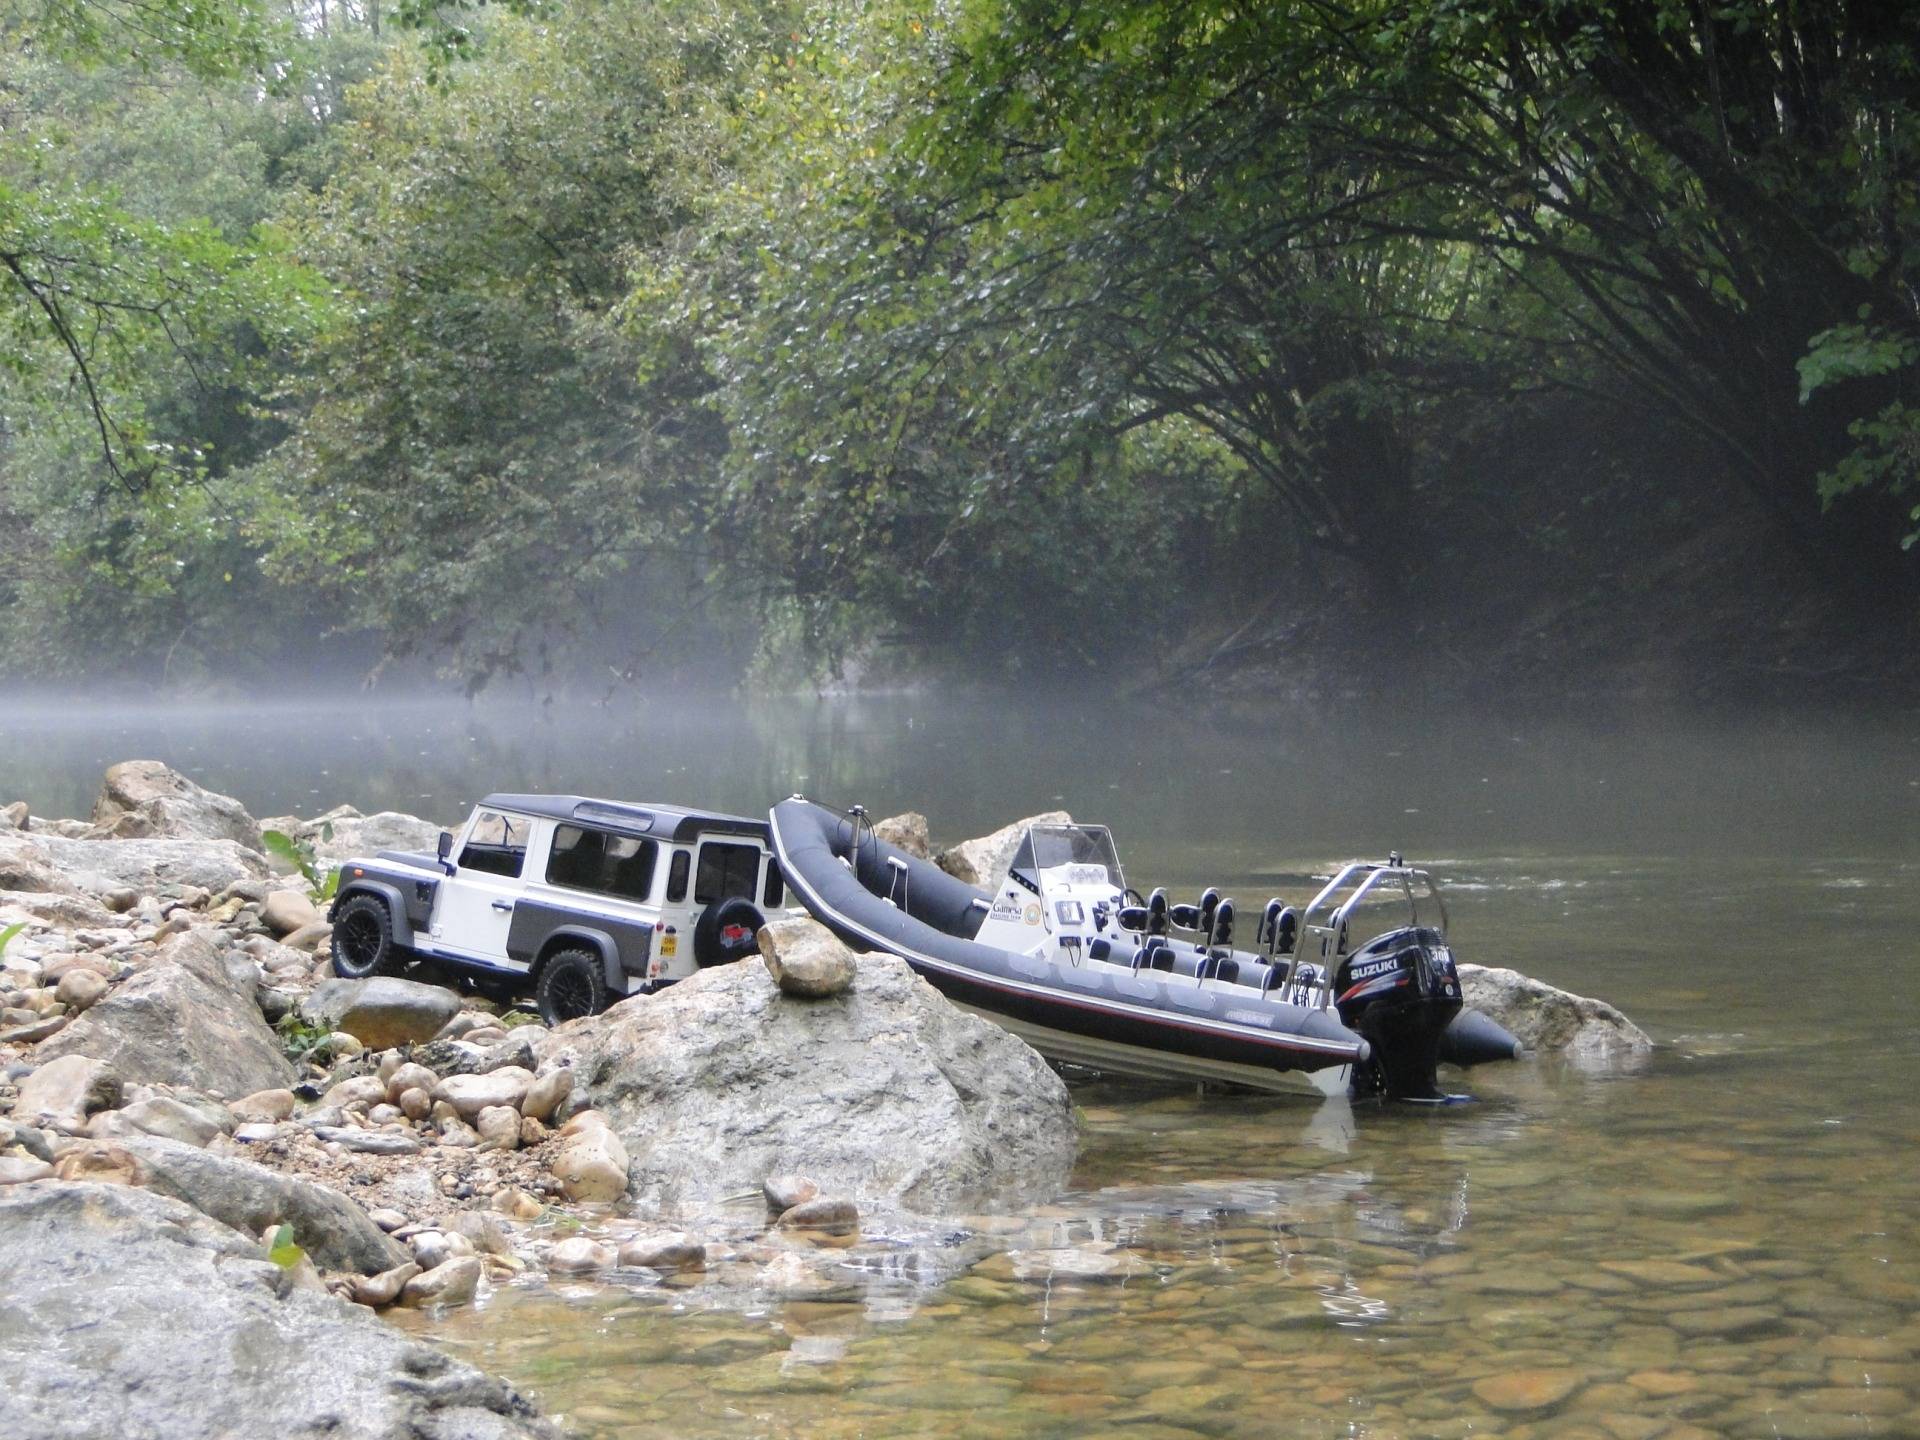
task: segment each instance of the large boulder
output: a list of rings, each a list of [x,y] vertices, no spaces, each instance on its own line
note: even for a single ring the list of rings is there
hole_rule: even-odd
[[[89,1440],[106,1435],[138,1440],[217,1440],[237,1436],[330,1436],[337,1440],[388,1440],[402,1436],[512,1440],[552,1440],[556,1433],[514,1389],[387,1325],[368,1310],[294,1283],[294,1274],[265,1259],[260,1246],[174,1200],[136,1190],[94,1184],[0,1186],[0,1293],[6,1296],[7,1323],[0,1324],[0,1388],[10,1440]]]
[[[45,847],[37,838],[18,831],[0,832],[0,891],[33,894],[72,895],[77,893],[76,888],[54,864]]]
[[[120,838],[226,839],[253,850],[261,848],[260,828],[238,800],[207,790],[157,760],[129,760],[109,767],[91,815],[96,826]]]
[[[579,1089],[613,1126],[630,1158],[629,1194],[648,1207],[697,1208],[758,1187],[770,1175],[804,1172],[833,1193],[928,1213],[1050,1195],[1064,1185],[1075,1157],[1075,1127],[1066,1087],[1038,1055],[1010,1033],[949,1003],[894,956],[861,955],[851,989],[831,999],[799,1001],[783,996],[761,964],[735,964],[707,969],[653,996],[637,997],[542,1037],[547,1059],[571,1058]]]
[[[72,1053],[105,1060],[124,1082],[185,1087],[229,1098],[292,1085],[295,1075],[272,1031],[267,1027],[254,997],[254,968],[250,960],[230,963],[203,931],[180,935],[132,977],[116,985],[108,995],[35,1049],[36,1063]]]
[[[341,806],[309,821],[290,816],[261,821],[263,828],[279,830],[299,842],[310,844],[317,859],[332,865],[351,857],[371,857],[383,849],[434,855],[442,825],[403,812],[385,811],[365,816],[352,806]]]
[[[345,1031],[370,1049],[378,1050],[431,1040],[461,1010],[461,999],[455,992],[441,987],[390,976],[362,980],[334,979],[320,982],[301,1003],[301,1013],[309,1022],[329,1031]]]
[[[181,1201],[245,1235],[258,1235],[269,1225],[290,1224],[296,1242],[322,1269],[376,1274],[402,1264],[410,1257],[405,1249],[381,1230],[358,1204],[332,1189],[271,1170],[251,1161],[153,1134],[115,1141],[140,1162],[139,1186]]]
[[[1510,969],[1463,963],[1458,966],[1464,1002],[1499,1023],[1532,1051],[1560,1053],[1580,1064],[1605,1065],[1644,1058],[1654,1047],[1650,1037],[1610,1003],[1570,993]]]
[[[879,840],[895,846],[910,856],[921,859],[930,859],[932,855],[928,820],[924,814],[908,811],[873,823],[873,833]]]
[[[12,1111],[16,1119],[31,1124],[49,1124],[77,1130],[93,1112],[110,1109],[119,1104],[123,1089],[120,1078],[107,1063],[83,1055],[71,1054],[47,1060],[21,1081]]]
[[[1014,853],[1029,827],[1036,824],[1072,824],[1071,817],[1066,811],[1048,811],[1017,821],[988,835],[965,841],[943,851],[935,858],[940,868],[971,885],[987,891],[996,891],[1006,875]]]
[[[88,894],[103,895],[127,888],[154,894],[197,886],[217,893],[237,883],[262,877],[268,873],[264,856],[231,839],[76,839],[38,833],[31,838],[47,862],[63,875],[70,886]]]

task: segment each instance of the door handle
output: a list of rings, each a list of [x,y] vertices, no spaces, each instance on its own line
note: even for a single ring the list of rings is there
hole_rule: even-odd
[[[491,902],[491,908],[500,912],[511,912],[514,903],[501,900],[495,900]]]

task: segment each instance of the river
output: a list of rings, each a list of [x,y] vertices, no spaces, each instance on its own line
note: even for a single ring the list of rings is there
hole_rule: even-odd
[[[1434,1112],[1079,1082],[1083,1153],[1071,1192],[1036,1212],[945,1220],[978,1241],[960,1273],[866,1265],[819,1300],[718,1305],[701,1283],[636,1288],[527,1282],[431,1327],[439,1341],[519,1381],[589,1437],[1192,1436],[1920,1436],[1920,940],[1920,724],[1892,719],[1459,716],[1338,704],[1224,726],[1172,701],[1148,711],[899,696],[762,704],[637,701],[529,709],[325,702],[229,707],[87,707],[27,700],[0,714],[0,800],[24,795],[41,813],[84,813],[107,762],[160,757],[265,815],[351,803],[454,818],[484,790],[573,790],[757,811],[796,789],[826,803],[928,813],[937,838],[957,838],[1046,807],[1112,825],[1131,882],[1188,891],[1215,882],[1249,908],[1277,891],[1293,901],[1333,860],[1397,847],[1447,884],[1458,953],[1615,1001],[1661,1042],[1644,1069],[1595,1075],[1542,1059],[1454,1078],[1474,1102]]]

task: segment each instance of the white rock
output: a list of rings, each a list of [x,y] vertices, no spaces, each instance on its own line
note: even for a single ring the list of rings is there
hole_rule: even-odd
[[[571,1093],[574,1081],[572,1069],[565,1067],[555,1067],[538,1076],[529,1087],[520,1106],[521,1114],[543,1122],[549,1119]]]
[[[595,1112],[583,1112],[563,1130],[558,1152],[548,1163],[568,1200],[583,1203],[610,1203],[621,1198],[626,1190],[630,1160],[624,1144],[604,1122],[575,1127],[583,1117]]]
[[[254,1092],[235,1102],[229,1107],[236,1120],[247,1122],[275,1122],[289,1118],[295,1109],[296,1099],[291,1090],[279,1088]]]
[[[305,927],[321,922],[325,918],[303,890],[283,889],[270,893],[261,907],[261,921],[275,937],[285,937]]]
[[[408,1280],[402,1289],[400,1303],[406,1307],[447,1306],[468,1303],[474,1299],[484,1268],[483,1262],[476,1257],[467,1256],[451,1259]]]
[[[52,1165],[31,1156],[0,1155],[0,1186],[26,1183],[50,1177],[55,1172]]]
[[[322,1098],[321,1105],[328,1107],[345,1107],[356,1104],[370,1105],[384,1101],[386,1088],[376,1075],[362,1075],[350,1078],[331,1087]]]
[[[555,1245],[549,1255],[548,1268],[552,1273],[569,1274],[587,1273],[611,1267],[616,1261],[616,1254],[610,1248],[587,1237],[575,1236],[561,1241]]]
[[[116,1114],[143,1132],[203,1148],[224,1132],[225,1128],[197,1110],[169,1097],[155,1096],[128,1105]]]
[[[931,859],[929,826],[926,816],[917,812],[906,812],[874,822],[873,835],[884,843],[893,845],[908,855],[921,859]]]
[[[100,974],[89,969],[72,969],[59,978],[55,998],[72,1011],[82,1011],[92,1006],[106,994],[109,982]]]
[[[474,1127],[480,1142],[479,1149],[514,1151],[519,1147],[521,1115],[510,1106],[489,1106],[479,1112]]]
[[[758,933],[758,944],[767,970],[783,993],[800,998],[818,999],[841,995],[853,985],[857,967],[853,953],[821,923],[809,917],[784,917],[767,922]]]
[[[78,1129],[92,1112],[116,1106],[121,1094],[121,1080],[106,1062],[80,1054],[61,1056],[42,1064],[20,1082],[13,1110],[14,1119]]]
[[[647,1268],[665,1272],[704,1270],[707,1253],[706,1246],[678,1231],[630,1239],[622,1244],[617,1254],[620,1266]]]
[[[507,1066],[484,1074],[448,1076],[438,1081],[431,1092],[434,1098],[450,1103],[463,1120],[474,1120],[484,1108],[504,1106],[518,1109],[536,1077],[523,1067]]]
[[[976,888],[991,891],[997,890],[1007,873],[1013,855],[1029,827],[1038,824],[1071,824],[1071,817],[1066,811],[1049,811],[1021,820],[985,836],[963,842],[942,852],[935,858],[939,867]]]
[[[1650,1037],[1615,1007],[1603,1001],[1573,994],[1509,969],[1462,963],[1458,967],[1464,1002],[1500,1024],[1532,1051],[1561,1053],[1576,1064],[1595,1068],[1642,1062],[1654,1047]]]
[[[157,836],[191,839],[228,839],[257,851],[261,846],[259,826],[236,799],[207,790],[156,760],[131,760],[109,767],[93,810],[94,823],[124,837]]]

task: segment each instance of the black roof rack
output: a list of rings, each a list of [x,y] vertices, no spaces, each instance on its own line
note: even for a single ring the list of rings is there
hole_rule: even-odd
[[[641,804],[575,795],[492,793],[482,799],[482,806],[673,842],[689,842],[704,833],[744,834],[769,844],[770,834],[767,820],[669,805]]]

